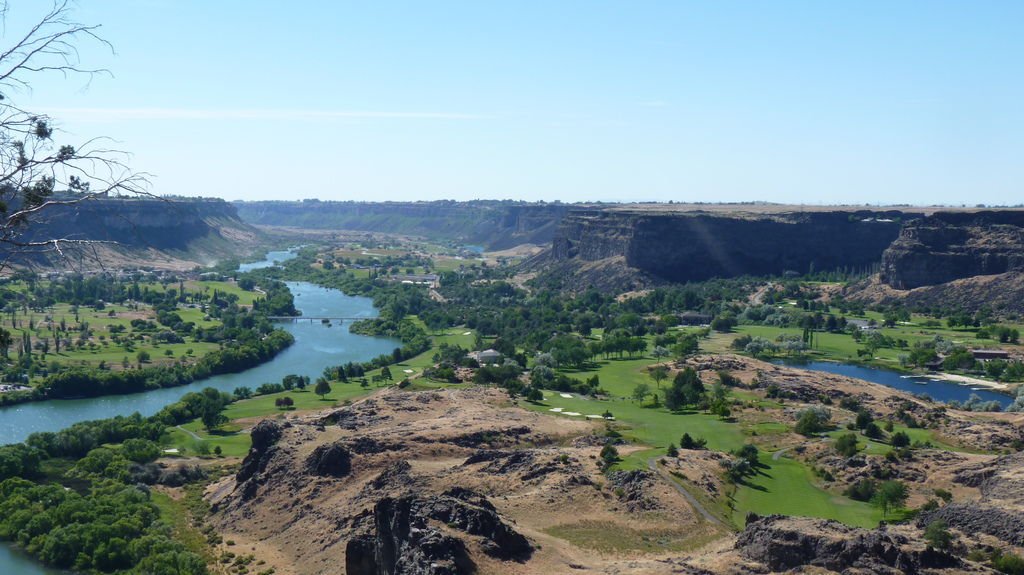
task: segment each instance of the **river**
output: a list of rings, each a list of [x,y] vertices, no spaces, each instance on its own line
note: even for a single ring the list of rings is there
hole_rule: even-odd
[[[350,333],[347,326],[335,321],[332,328],[318,322],[301,321],[279,325],[294,336],[296,342],[269,362],[240,373],[216,376],[184,386],[133,394],[74,400],[54,400],[21,404],[0,408],[0,445],[23,441],[32,432],[61,430],[76,422],[99,419],[138,412],[145,416],[150,416],[187,393],[209,387],[229,392],[240,386],[256,387],[262,383],[279,382],[287,374],[307,375],[314,379],[322,374],[323,368],[353,361],[366,361],[402,345],[395,339],[364,336]],[[348,296],[339,291],[304,282],[287,282],[288,287],[294,295],[296,308],[305,315],[326,317],[375,317],[377,313],[370,298]],[[7,545],[0,544],[0,575],[52,575],[59,572],[45,567]],[[240,272],[270,266],[295,256],[288,252],[269,252],[265,261],[241,265]]]
[[[969,385],[961,385],[957,383],[935,379],[928,376],[909,376],[893,371],[883,369],[831,362],[808,362],[806,363],[786,363],[790,366],[862,379],[914,394],[926,394],[933,399],[944,402],[955,400],[962,402],[967,401],[972,394],[976,394],[984,401],[996,401],[1004,408],[1013,402],[1013,397],[986,389],[974,389]]]

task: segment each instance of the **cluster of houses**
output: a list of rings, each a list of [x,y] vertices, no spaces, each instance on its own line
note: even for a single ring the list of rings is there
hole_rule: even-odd
[[[434,289],[440,286],[439,282],[440,276],[436,274],[395,274],[382,278],[390,281],[404,284],[419,285],[424,285]]]
[[[975,360],[983,363],[988,361],[999,360],[1006,361],[1012,358],[1008,351],[997,349],[972,349],[970,352]],[[940,356],[925,365],[925,368],[934,371],[942,371],[944,358]]]

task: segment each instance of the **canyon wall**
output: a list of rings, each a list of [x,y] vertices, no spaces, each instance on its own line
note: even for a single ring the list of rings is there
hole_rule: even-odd
[[[907,223],[900,232],[899,236],[883,254],[880,280],[890,287],[903,290],[935,285],[977,276],[985,276],[1024,271],[1024,211],[941,212]]]
[[[659,212],[617,209],[613,210],[574,210],[565,217],[554,239],[550,257],[555,261],[575,260],[589,262],[612,258],[624,258],[625,265],[646,275],[672,282],[698,281],[716,277],[779,275],[789,272],[804,273],[839,269],[866,270],[877,265],[883,252],[898,236],[902,219],[912,215],[897,211],[833,211],[752,213],[748,212],[716,213],[697,211]]]
[[[259,234],[256,229],[240,220],[233,205],[220,199],[170,198],[94,198],[77,204],[55,206],[45,211],[40,218],[21,230],[18,240],[23,242],[42,241],[55,238],[104,242],[93,247],[103,250],[103,258],[116,258],[120,264],[136,258],[141,266],[157,252],[184,265],[190,262],[203,264],[246,253],[258,242]],[[46,260],[44,256],[35,258],[36,263]]]
[[[482,246],[489,250],[500,250],[523,244],[547,245],[551,242],[561,218],[569,211],[571,205],[501,201],[345,202],[305,200],[291,201],[235,202],[241,218],[252,224],[317,229],[369,231],[420,236]]]

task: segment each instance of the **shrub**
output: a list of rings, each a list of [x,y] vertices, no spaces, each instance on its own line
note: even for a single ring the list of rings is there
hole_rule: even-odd
[[[911,442],[909,436],[905,432],[901,431],[894,433],[891,437],[891,442],[892,446],[897,448],[909,446]]]
[[[795,431],[802,435],[811,436],[826,430],[830,427],[829,423],[831,418],[830,412],[826,408],[820,407],[814,407],[803,410],[799,413]]]
[[[869,478],[864,478],[849,486],[844,492],[845,496],[858,501],[869,501],[874,497],[877,490],[877,483],[873,480]]]
[[[839,454],[845,457],[850,457],[856,454],[858,450],[857,438],[855,434],[851,433],[848,433],[841,435],[835,440],[834,447]]]

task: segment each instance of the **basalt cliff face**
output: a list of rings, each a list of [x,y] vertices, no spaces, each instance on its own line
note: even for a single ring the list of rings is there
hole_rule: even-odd
[[[787,272],[806,273],[816,270],[867,270],[877,265],[883,252],[898,235],[901,219],[909,215],[898,211],[838,211],[754,213],[713,213],[698,211],[664,212],[621,210],[573,210],[563,219],[546,260],[557,267],[560,263],[573,262],[583,269],[602,261],[617,261],[620,271],[623,267],[635,271],[636,283],[681,282],[747,275],[780,275]]]
[[[123,265],[152,265],[158,267],[187,268],[246,253],[258,242],[259,233],[256,229],[240,220],[233,205],[218,199],[95,198],[75,204],[56,206],[46,212],[43,218],[24,229],[18,240],[25,242],[55,239],[101,241],[88,247],[89,254],[77,253],[84,263],[116,267]],[[38,257],[34,263],[44,263]],[[69,253],[83,251],[71,249]]]
[[[456,202],[452,201],[408,202],[337,202],[306,200],[293,202],[274,201],[264,202],[236,202],[235,206],[244,220],[253,224],[318,229],[369,231],[412,235],[451,240],[482,246],[490,250],[501,250],[524,244],[546,245],[550,243],[561,219],[571,208],[565,204],[535,204],[519,202],[491,201]]]
[[[892,288],[903,290],[936,285],[976,276],[989,276],[1011,272],[1024,272],[1024,211],[988,211],[973,213],[939,213],[907,223],[901,230],[898,238],[885,251],[882,257],[881,281]]]

